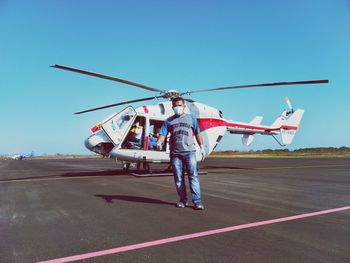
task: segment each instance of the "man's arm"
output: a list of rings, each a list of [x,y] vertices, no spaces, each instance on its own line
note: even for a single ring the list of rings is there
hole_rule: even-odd
[[[199,128],[197,119],[192,115],[191,115],[193,122],[193,131],[196,139],[200,147],[202,147],[203,143],[203,141],[202,137],[200,133],[200,129]]]
[[[159,134],[157,142],[157,148],[158,150],[162,150],[163,145],[165,141],[165,139],[168,133],[168,125],[167,120],[165,120],[161,127],[159,131]]]
[[[163,144],[165,140],[165,136],[160,135],[158,138],[158,143],[159,141],[162,145]]]
[[[200,147],[201,159],[202,162],[205,159],[206,155],[205,148],[203,144],[203,140],[201,134],[200,135],[199,133],[195,135],[197,141]]]
[[[200,135],[199,133],[195,135],[195,137],[200,147],[201,146],[203,145],[203,140],[201,134]]]
[[[163,149],[163,145],[165,140],[165,136],[161,135],[160,134],[157,140],[156,147],[157,150],[161,151]]]

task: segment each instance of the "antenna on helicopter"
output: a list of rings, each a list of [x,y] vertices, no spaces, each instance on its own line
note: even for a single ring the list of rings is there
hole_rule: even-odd
[[[74,114],[80,114],[103,109],[117,106],[127,104],[150,100],[162,98],[167,99],[173,99],[173,98],[185,95],[190,95],[193,93],[232,89],[261,87],[274,86],[297,85],[316,84],[320,84],[329,83],[329,80],[310,80],[290,82],[280,82],[266,83],[246,85],[231,86],[225,87],[205,89],[195,90],[183,92],[179,92],[175,90],[162,90],[127,80],[119,78],[101,74],[83,70],[55,64],[50,67],[74,72],[91,76],[105,79],[133,86],[160,93],[160,95],[121,102],[112,104],[77,112]],[[293,110],[290,103],[288,98],[287,103],[291,110]],[[191,99],[185,98],[185,100],[191,102],[195,102]]]

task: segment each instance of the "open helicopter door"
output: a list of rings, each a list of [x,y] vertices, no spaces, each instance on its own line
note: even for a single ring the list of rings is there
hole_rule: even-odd
[[[121,143],[129,130],[136,117],[136,112],[132,106],[129,106],[117,114],[111,116],[102,126],[102,128],[111,140],[113,144],[118,145]]]

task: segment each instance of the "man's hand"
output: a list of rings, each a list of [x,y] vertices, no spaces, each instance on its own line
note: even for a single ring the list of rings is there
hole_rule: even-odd
[[[206,156],[204,145],[200,145],[201,160],[201,161],[205,161],[204,160]]]
[[[157,141],[157,145],[156,146],[157,150],[161,151],[163,147],[161,142],[159,141]]]

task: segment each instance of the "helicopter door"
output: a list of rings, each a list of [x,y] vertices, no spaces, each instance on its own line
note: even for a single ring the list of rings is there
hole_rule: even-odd
[[[131,126],[136,116],[136,112],[132,106],[129,106],[120,112],[116,114],[111,116],[102,126],[102,128],[104,131],[115,145],[119,145],[120,143],[124,138],[127,134],[127,132]]]

